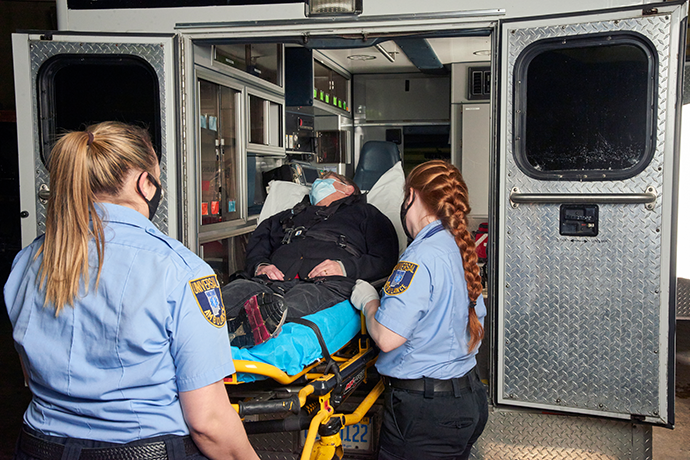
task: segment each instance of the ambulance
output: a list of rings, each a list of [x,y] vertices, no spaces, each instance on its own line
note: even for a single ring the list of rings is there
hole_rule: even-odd
[[[412,0],[57,0],[58,30],[21,32],[12,36],[17,114],[23,246],[43,232],[50,187],[46,165],[52,144],[60,133],[110,119],[142,124],[150,129],[160,160],[164,198],[153,223],[200,255],[216,270],[222,283],[244,266],[244,249],[266,199],[266,178],[288,166],[306,185],[320,169],[353,176],[367,141],[384,141],[397,145],[405,171],[428,159],[445,158],[460,168],[470,188],[473,230],[488,222],[485,296],[489,311],[479,365],[489,389],[490,415],[486,430],[472,452],[473,458],[652,459],[652,427],[674,427],[676,261],[680,136],[688,6],[686,1],[602,0],[506,1]],[[346,458],[375,458],[377,413],[342,434]],[[303,434],[289,432],[251,437],[263,459],[298,458]]]

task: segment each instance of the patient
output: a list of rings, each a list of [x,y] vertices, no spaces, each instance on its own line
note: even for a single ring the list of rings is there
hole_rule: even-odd
[[[314,181],[309,196],[291,209],[279,213],[263,221],[252,234],[247,246],[245,279],[236,279],[221,289],[227,313],[231,344],[241,348],[259,344],[278,334],[280,327],[284,322],[323,310],[349,298],[356,279],[374,281],[388,276],[397,261],[398,241],[395,230],[390,220],[373,206],[368,204],[355,183],[340,174],[328,173],[322,178]]]

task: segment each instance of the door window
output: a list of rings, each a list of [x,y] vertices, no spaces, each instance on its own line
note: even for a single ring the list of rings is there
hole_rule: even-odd
[[[561,38],[539,41],[525,49],[516,61],[515,82],[515,153],[517,165],[530,177],[547,180],[618,180],[631,177],[642,171],[651,160],[655,146],[656,82],[657,57],[653,45],[644,37],[632,33],[596,35],[565,39]]]
[[[68,131],[83,130],[89,125],[105,121],[118,121],[135,124],[147,128],[151,134],[154,147],[160,158],[161,150],[159,83],[155,72],[149,63],[136,56],[112,55],[87,55],[61,54],[50,59],[44,63],[38,73],[38,83],[40,90],[45,96],[39,98],[41,153],[42,160],[46,165],[51,150],[59,135]]]

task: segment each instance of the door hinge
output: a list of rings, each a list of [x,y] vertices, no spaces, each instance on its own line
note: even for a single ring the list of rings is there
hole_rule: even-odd
[[[642,423],[646,420],[646,416],[645,415],[635,414],[631,414],[631,421],[637,423]]]

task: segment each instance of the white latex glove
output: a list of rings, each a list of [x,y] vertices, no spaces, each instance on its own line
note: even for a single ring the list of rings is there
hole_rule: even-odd
[[[361,311],[367,303],[373,300],[379,300],[379,296],[377,290],[372,285],[365,281],[358,279],[354,287],[353,288],[350,300],[353,306],[357,309]]]

